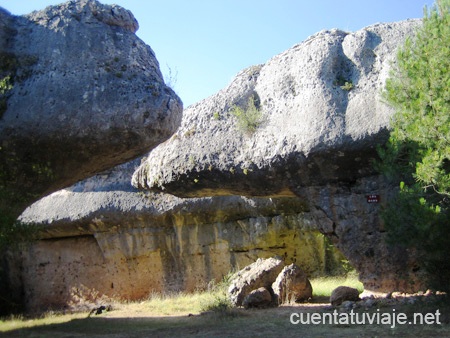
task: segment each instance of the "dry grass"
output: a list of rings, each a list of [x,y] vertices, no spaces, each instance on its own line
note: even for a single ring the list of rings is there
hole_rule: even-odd
[[[26,328],[29,328],[54,324],[59,324],[68,322],[75,319],[79,319],[86,318],[87,314],[83,313],[62,314],[60,313],[49,312],[44,314],[38,318],[27,318],[23,316],[13,316],[1,319],[0,322],[0,332],[4,332]]]
[[[221,290],[214,290],[212,291],[208,291],[191,293],[179,292],[181,293],[163,294],[152,294],[148,299],[137,302],[116,303],[113,312],[111,312],[111,316],[121,316],[125,313],[130,316],[137,316],[142,315],[155,317],[168,316],[182,316],[199,314],[202,312],[209,311],[211,306],[216,303],[226,300],[226,294]]]

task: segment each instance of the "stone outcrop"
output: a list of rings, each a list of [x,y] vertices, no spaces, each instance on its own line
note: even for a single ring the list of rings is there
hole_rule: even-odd
[[[305,272],[298,266],[294,264],[287,266],[285,266],[272,285],[272,289],[274,293],[276,304],[288,304],[296,302],[306,301],[312,298],[312,286]]]
[[[422,268],[414,253],[398,247],[386,245],[384,225],[380,216],[380,209],[386,204],[395,188],[374,171],[373,161],[377,158],[376,146],[386,141],[392,109],[383,102],[381,94],[398,46],[411,36],[420,24],[420,19],[388,24],[377,24],[352,33],[336,30],[318,32],[305,41],[274,57],[265,64],[248,68],[239,73],[227,88],[185,110],[180,128],[170,140],[154,149],[133,176],[133,186],[189,197],[220,195],[273,196],[294,197],[304,202],[303,210],[321,232],[327,235],[357,270],[366,289],[374,291],[402,290],[411,291],[423,289]],[[236,106],[245,111],[250,100],[261,114],[259,124],[254,132],[239,128]]]
[[[212,96],[187,108],[184,112],[182,123],[176,134],[168,141],[154,150],[133,176],[133,184],[140,187],[161,190],[181,196],[191,196],[234,194],[239,195],[288,195],[293,196],[301,194],[304,187],[350,182],[372,174],[373,170],[370,162],[375,153],[374,146],[386,139],[386,131],[392,111],[381,99],[381,93],[397,48],[407,37],[412,35],[420,21],[412,20],[390,24],[377,24],[353,33],[348,33],[340,30],[322,31],[312,36],[305,41],[274,57],[265,64],[248,68],[239,73],[229,86]],[[250,135],[237,127],[237,119],[233,114],[234,106],[246,107],[249,97],[253,99],[262,116],[259,127]]]
[[[96,294],[133,300],[143,299],[154,292],[193,291],[203,288],[212,280],[218,282],[231,271],[235,271],[254,262],[260,257],[265,258],[277,255],[283,258],[285,264],[296,262],[311,276],[320,276],[334,272],[339,272],[342,255],[330,247],[325,237],[318,232],[308,214],[301,213],[302,201],[292,198],[250,198],[238,196],[230,196],[184,199],[166,194],[139,191],[131,186],[130,177],[142,160],[137,159],[78,183],[73,186],[50,195],[32,205],[20,216],[23,222],[40,224],[42,228],[40,234],[41,240],[31,245],[15,259],[15,264],[10,264],[12,293],[20,295],[24,289],[23,298],[29,311],[63,307],[72,301],[74,290],[85,290],[88,295],[90,290]]]
[[[105,5],[93,0],[71,1],[23,16],[14,16],[0,8],[0,80],[4,83],[0,95],[0,185],[2,198],[6,194],[4,203],[17,214],[33,201],[44,195],[70,185],[82,179],[143,154],[172,135],[180,124],[182,108],[182,102],[172,90],[165,85],[153,50],[135,35],[139,23],[130,12],[116,5]]]

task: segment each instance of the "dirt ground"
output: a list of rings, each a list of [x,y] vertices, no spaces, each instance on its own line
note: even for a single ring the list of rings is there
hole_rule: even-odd
[[[309,337],[450,337],[450,304],[446,301],[431,303],[404,304],[386,307],[375,306],[369,309],[361,307],[352,311],[360,316],[367,315],[386,319],[405,314],[405,324],[392,326],[392,322],[366,324],[346,323],[345,318],[350,318],[351,311],[333,308],[328,303],[318,300],[314,303],[289,305],[276,308],[258,309],[236,309],[192,315],[188,313],[184,315],[159,317],[147,316],[145,312],[135,311],[128,311],[126,307],[90,317],[74,319],[64,323],[39,326],[31,328],[5,332],[0,335],[6,337],[153,337]],[[326,313],[330,319],[334,314],[340,321],[331,323],[317,323],[319,317]],[[428,323],[413,323],[416,312],[425,315]],[[315,318],[316,323],[302,323],[299,318],[302,313],[302,321]],[[438,310],[439,318],[435,316]]]

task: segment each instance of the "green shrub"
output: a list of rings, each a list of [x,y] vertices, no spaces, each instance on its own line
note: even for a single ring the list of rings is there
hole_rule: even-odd
[[[253,96],[248,99],[247,107],[244,109],[236,105],[232,108],[231,113],[233,115],[237,118],[237,124],[239,129],[243,132],[249,134],[253,134],[256,130],[262,123],[262,113],[256,106],[254,97]]]
[[[7,100],[9,92],[13,87],[11,77],[10,75],[6,76],[0,80],[0,119],[6,111],[7,109]]]
[[[214,313],[214,314],[219,316],[219,318],[234,317],[238,315],[236,309],[231,302],[228,293],[228,289],[233,275],[232,271],[223,277],[222,281],[218,282],[210,282],[208,285],[208,291],[204,293],[209,295],[205,298],[204,298],[201,304],[201,311],[204,312]]]
[[[343,90],[349,91],[354,88],[354,86],[351,80],[349,79],[344,78],[342,75],[338,75],[333,83],[336,86],[338,86]]]
[[[354,86],[352,82],[351,81],[347,81],[344,83],[345,84],[339,87],[343,90],[350,91],[352,89],[353,89]]]

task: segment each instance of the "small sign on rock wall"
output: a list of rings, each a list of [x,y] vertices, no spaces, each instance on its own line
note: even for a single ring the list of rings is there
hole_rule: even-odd
[[[367,203],[379,203],[380,201],[380,195],[375,194],[371,194],[366,196],[367,200]]]

